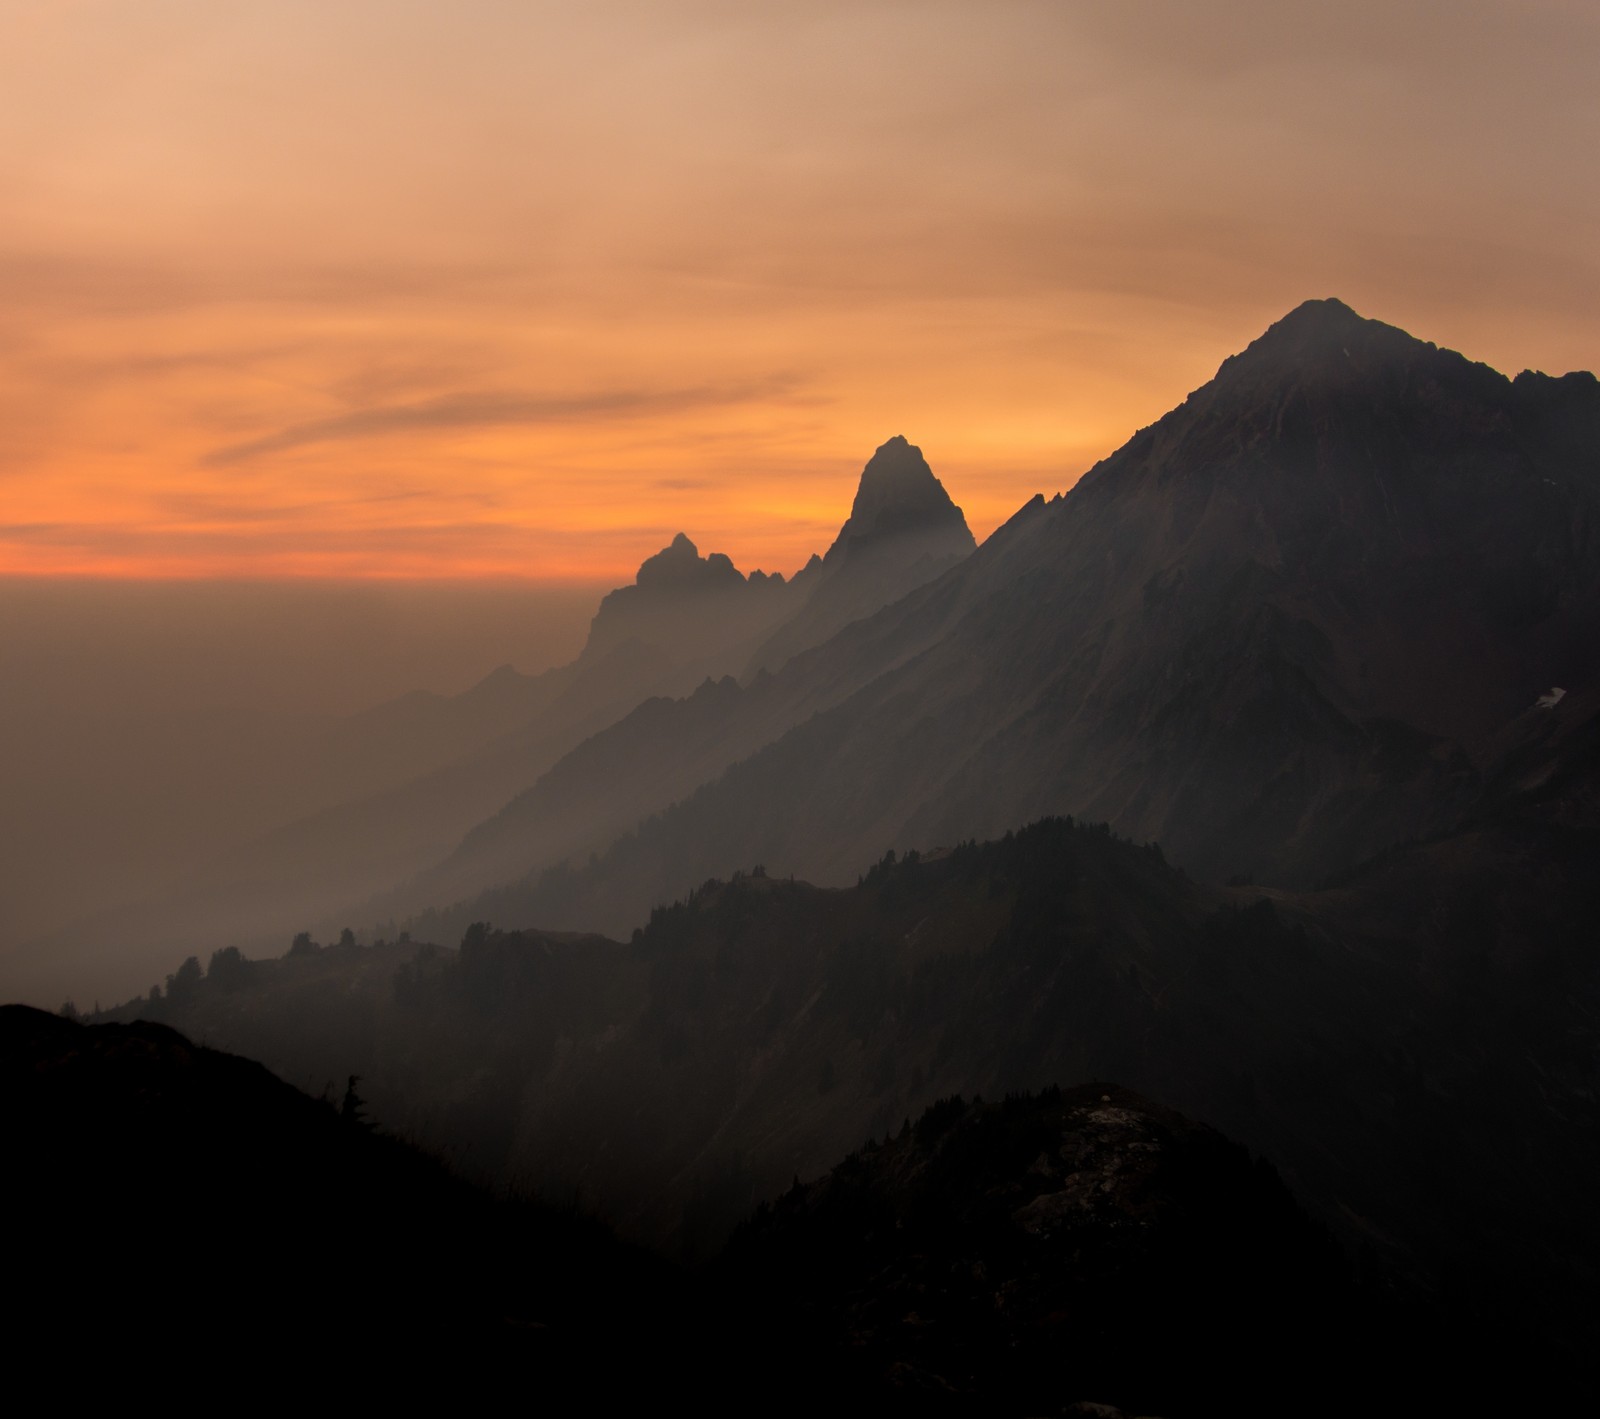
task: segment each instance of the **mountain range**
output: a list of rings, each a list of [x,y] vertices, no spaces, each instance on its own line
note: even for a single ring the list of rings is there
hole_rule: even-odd
[[[1591,684],[1600,655],[1600,389],[1591,375],[1505,377],[1327,300],[1294,310],[1182,405],[1089,472],[1068,495],[1029,503],[967,560],[763,678],[681,702],[669,717],[646,707],[604,732],[605,755],[673,765],[679,800],[663,813],[660,792],[642,792],[609,818],[637,822],[589,867],[544,875],[545,843],[581,817],[561,790],[565,764],[466,841],[454,864],[484,852],[488,869],[435,879],[432,900],[509,869],[524,841],[528,875],[435,919],[450,936],[475,919],[623,932],[690,883],[758,863],[820,882],[843,883],[887,845],[925,850],[1060,812],[1102,819],[1127,836],[1154,841],[1195,875],[1305,888],[1393,845],[1449,829],[1494,774],[1503,736],[1544,693]],[[704,755],[707,735],[731,752]]]
[[[1600,1321],[1600,1241],[1590,1200],[1599,1181],[1600,968],[1591,950],[1600,886],[1600,388],[1590,374],[1505,376],[1326,299],[1294,309],[1193,395],[1053,499],[1034,498],[979,547],[916,448],[896,438],[875,453],[835,546],[791,579],[747,576],[681,537],[603,602],[582,657],[538,682],[500,677],[462,700],[463,723],[499,694],[520,726],[431,775],[287,832],[277,890],[325,853],[330,891],[304,895],[287,957],[250,961],[230,936],[106,1019],[160,1021],[260,1060],[302,1087],[360,1074],[374,1114],[485,1181],[584,1199],[633,1239],[702,1262],[736,1235],[720,1266],[814,1253],[827,1282],[795,1313],[819,1334],[857,1334],[877,1373],[957,1386],[882,1297],[917,1292],[917,1317],[974,1305],[987,1283],[929,1287],[929,1244],[887,1244],[861,1218],[918,1215],[923,1184],[1015,1243],[981,1197],[1076,1197],[1083,1169],[970,1171],[947,1187],[909,1121],[957,1095],[1028,1095],[1092,1111],[1106,1079],[1220,1129],[1266,1160],[1383,1307],[1393,1334],[1463,1375],[1500,1343],[1512,1371],[1591,1381]],[[341,865],[342,833],[389,818],[404,880]],[[1020,1334],[963,1331],[975,1376]],[[1129,1151],[1156,1125],[1104,1123]]]
[[[458,699],[386,706],[349,725],[346,737],[431,768],[292,824],[210,865],[175,899],[113,919],[120,941],[271,949],[303,924],[331,933],[347,923],[456,937],[472,920],[625,933],[690,883],[752,865],[840,884],[889,845],[924,850],[1062,812],[1104,820],[1203,877],[1306,887],[1392,845],[1448,829],[1492,774],[1502,732],[1543,694],[1592,682],[1600,653],[1600,390],[1590,374],[1504,376],[1326,299],[1296,308],[1186,400],[1053,500],[1036,497],[979,547],[917,449],[896,437],[867,463],[850,516],[831,548],[792,578],[748,576],[681,536],[602,602],[580,658],[538,678],[503,670]]]

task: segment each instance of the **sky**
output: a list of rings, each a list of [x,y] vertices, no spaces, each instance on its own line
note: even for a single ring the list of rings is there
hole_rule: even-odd
[[[981,538],[1036,491],[1055,493],[1211,376],[1219,363],[1304,298],[1329,296],[1508,371],[1600,367],[1599,7],[1589,0],[1291,3],[1256,0],[992,0],[988,3],[452,0],[0,0],[0,576],[621,580],[680,529],[746,568],[792,571],[833,537],[872,448],[897,433],[920,445]]]

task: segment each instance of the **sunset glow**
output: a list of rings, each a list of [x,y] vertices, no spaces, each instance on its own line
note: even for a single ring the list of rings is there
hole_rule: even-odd
[[[1037,490],[1053,494],[1208,378],[1218,362],[1303,298],[1328,295],[1508,371],[1600,365],[1593,77],[1600,54],[1600,15],[1582,3],[1263,5],[1040,3],[472,3],[12,2],[0,8],[0,573],[52,575],[616,578],[681,529],[745,567],[791,572],[834,535],[872,448],[898,432],[920,445],[981,539]]]

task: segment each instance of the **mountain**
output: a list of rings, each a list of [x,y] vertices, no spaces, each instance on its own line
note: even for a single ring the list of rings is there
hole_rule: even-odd
[[[1065,497],[1030,503],[974,553],[931,582],[791,663],[779,676],[794,725],[740,762],[714,766],[696,791],[601,854],[595,869],[542,886],[537,872],[449,916],[626,930],[686,883],[753,863],[837,883],[887,843],[924,850],[1056,812],[1103,818],[1200,875],[1307,886],[1393,844],[1447,829],[1475,798],[1505,727],[1549,688],[1594,684],[1600,651],[1600,387],[1591,375],[1502,375],[1326,300],[1295,309],[1177,408],[1093,469]],[[774,723],[753,697],[750,722]],[[670,759],[678,743],[662,738],[654,750]]]
[[[1186,1297],[1199,1336],[1227,1289],[1123,1269],[1142,1235],[1193,1235],[1193,1213],[1143,1192],[1137,1159],[1214,1150],[1142,1100],[1160,1099],[1264,1157],[1383,1303],[1394,1349],[1424,1380],[1403,1396],[1361,1392],[1345,1411],[1457,1409],[1515,1381],[1548,1405],[1574,1375],[1592,1382],[1600,1328],[1600,1128],[1594,1090],[1600,971],[1591,942],[1600,907],[1600,389],[1591,376],[1502,375],[1324,300],[1294,310],[1193,395],[1054,500],[1033,500],[971,555],[772,669],[646,701],[573,748],[462,845],[430,887],[532,868],[502,887],[411,920],[412,940],[301,942],[282,961],[194,960],[116,1019],[155,1018],[259,1056],[297,1082],[362,1074],[374,1114],[490,1177],[596,1203],[628,1234],[703,1260],[759,1199],[784,1197],[741,1235],[762,1296],[884,1402],[983,1408],[978,1382],[1017,1341],[1017,1384],[1033,1385],[1036,1331],[1119,1313],[1124,1282],[1159,1320],[1161,1287]],[[1030,1265],[1017,1213],[1083,1199],[1084,1172],[1112,1185],[1093,1223],[1128,1219],[1133,1248],[1089,1283]],[[1312,1299],[1249,1268],[1297,1245],[1286,1234],[1241,1245],[1246,1291],[1316,1314]],[[1283,1216],[1269,1180],[1252,1193],[1230,1163],[1202,1215]],[[1174,1340],[1145,1370],[1169,1375],[1211,1363]],[[1060,1084],[1067,1092],[1015,1106],[949,1105],[951,1094],[999,1099]],[[743,595],[690,546],[669,564]],[[1235,1407],[1306,1409],[1298,1396],[1258,1392]],[[1117,1405],[1166,1403],[1160,1389],[1102,1394]],[[967,1142],[943,1155],[927,1107]],[[1093,1225],[1069,1242],[1094,1265],[1101,1236]],[[1092,1398],[1076,1385],[1020,1407]],[[1278,1334],[1270,1313],[1237,1341]],[[1359,1333],[1334,1354],[1376,1354]],[[824,560],[789,586],[822,585]]]

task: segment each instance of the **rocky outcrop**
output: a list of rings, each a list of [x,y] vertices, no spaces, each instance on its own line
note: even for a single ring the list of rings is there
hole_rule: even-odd
[[[1107,1399],[1131,1413],[1228,1414],[1335,1413],[1335,1394],[1305,1383],[1346,1345],[1350,1291],[1331,1243],[1297,1209],[1274,1174],[1218,1135],[1113,1085],[1097,1084],[987,1104],[947,1098],[882,1143],[869,1144],[816,1182],[796,1186],[757,1215],[730,1244],[727,1266],[739,1283],[772,1300],[851,1387],[892,1408],[940,1394],[946,1405],[970,1412],[1051,1413],[1076,1400],[1079,1412],[1114,1412]]]

